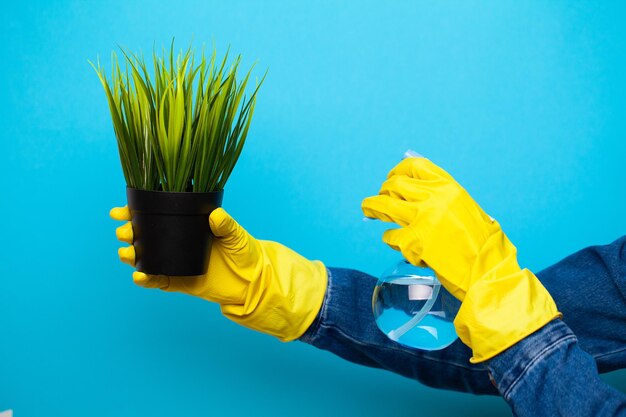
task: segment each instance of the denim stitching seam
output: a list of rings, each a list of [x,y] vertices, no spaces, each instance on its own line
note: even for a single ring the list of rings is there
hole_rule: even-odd
[[[571,341],[575,342],[577,338],[573,335],[569,335],[552,343],[545,347],[530,361],[525,365],[519,375],[514,379],[502,395],[508,402],[510,399],[513,391],[528,371],[530,371],[538,361],[553,352],[562,345]]]

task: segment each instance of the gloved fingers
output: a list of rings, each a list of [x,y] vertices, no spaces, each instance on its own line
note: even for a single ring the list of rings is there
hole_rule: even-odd
[[[248,242],[251,238],[247,231],[242,227],[222,208],[217,208],[210,214],[209,219],[210,228],[214,235],[220,242],[223,248],[229,250],[238,250]]]
[[[134,271],[132,277],[133,275],[133,282],[137,285],[145,288],[149,288],[168,289],[170,284],[170,277],[162,275],[149,275],[138,271]]]
[[[134,243],[133,242],[133,233],[132,224],[130,221],[116,229],[116,235],[117,239],[121,241],[130,244]]]
[[[130,211],[127,206],[123,206],[125,207],[114,207],[114,208],[110,210],[110,217],[114,219],[114,220],[123,221],[130,221],[131,219],[131,215]]]
[[[122,247],[118,249],[118,255],[121,261],[129,265],[134,267],[135,265],[135,250],[133,245],[126,247]]]
[[[387,195],[378,195],[365,198],[362,203],[362,209],[365,216],[369,218],[373,218],[388,222],[393,222],[403,226],[409,225],[416,215],[416,210],[413,204],[406,201],[391,197]]]
[[[397,251],[401,252],[401,243],[402,239],[403,231],[402,229],[389,229],[384,232],[382,238],[383,242],[385,243],[393,249]]]
[[[379,192],[380,195],[387,195],[399,199],[409,201],[424,201],[430,197],[430,194],[427,190],[423,188],[423,181],[411,178],[405,175],[394,175],[388,179],[383,183]]]
[[[438,166],[431,161],[425,158],[410,157],[404,159],[391,170],[388,175],[388,179],[395,175],[405,175],[413,178],[425,180],[437,180],[442,179],[453,180],[452,176],[443,169]]]
[[[198,291],[202,286],[201,282],[207,278],[203,275],[197,276],[187,276],[183,277],[162,275],[156,275],[146,274],[136,270],[133,274],[133,280],[135,284],[145,288],[157,288],[164,291],[171,292],[181,292],[196,296],[198,296]],[[202,298],[208,298],[204,296]]]
[[[421,259],[422,249],[422,243],[418,236],[412,235],[410,247],[406,244],[407,240],[406,234],[415,232],[405,228],[400,228],[396,229],[392,229],[386,230],[383,234],[382,240],[393,249],[402,253],[406,260],[407,260],[412,264],[418,266],[427,266],[425,262]]]

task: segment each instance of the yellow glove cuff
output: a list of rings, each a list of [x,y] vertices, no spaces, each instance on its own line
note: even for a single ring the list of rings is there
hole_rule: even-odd
[[[322,305],[326,291],[328,278],[326,268],[322,262],[308,260],[290,249],[278,243],[269,241],[259,241],[264,253],[262,270],[260,278],[250,283],[243,303],[221,305],[222,313],[230,319],[251,329],[275,336],[285,342],[297,339],[308,329],[315,319]]]
[[[459,338],[473,350],[473,356],[470,360],[471,363],[479,363],[490,359],[541,328],[554,319],[563,316],[558,311],[554,301],[548,292],[531,271],[526,269],[501,277],[487,278],[479,280],[473,284],[467,293],[454,322]]]

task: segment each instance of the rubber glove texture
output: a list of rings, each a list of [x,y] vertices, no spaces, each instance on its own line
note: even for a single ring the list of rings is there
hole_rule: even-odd
[[[288,248],[276,242],[255,239],[221,207],[212,212],[208,220],[215,238],[212,245],[208,270],[205,275],[189,277],[150,275],[137,271],[133,272],[133,280],[137,285],[147,288],[156,288],[166,291],[180,292],[219,303],[223,314],[230,319],[249,328],[275,336],[283,341],[291,341],[301,336],[313,322],[321,307],[327,287],[327,274],[325,266],[319,261],[310,261]],[[118,249],[120,260],[134,267],[135,263],[131,214],[127,207],[119,207],[111,210],[110,214],[113,219],[128,222],[116,229],[118,239],[132,245]]]
[[[533,273],[526,269],[521,269],[517,261],[516,249],[503,232],[498,222],[489,217],[463,188],[444,170],[425,158],[410,157],[405,159],[391,170],[378,195],[366,198],[361,204],[365,216],[399,224],[400,228],[388,230],[383,234],[383,241],[393,248],[400,251],[408,261],[415,265],[426,265],[435,270],[443,285],[463,303],[455,321],[455,327],[461,340],[474,351],[472,362],[482,362],[505,350],[560,315],[552,298]]]

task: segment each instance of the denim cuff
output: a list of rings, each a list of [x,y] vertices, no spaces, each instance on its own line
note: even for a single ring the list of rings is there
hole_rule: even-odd
[[[576,343],[576,337],[569,327],[559,319],[555,319],[542,328],[493,358],[486,363],[492,381],[506,401],[510,401],[516,387],[534,367],[543,365],[547,361],[551,354],[564,345]]]
[[[305,332],[298,340],[305,343],[313,345],[316,339],[318,338],[321,325],[325,320],[328,314],[327,310],[332,296],[334,285],[332,272],[330,268],[326,268],[327,274],[327,288],[322,305],[315,319]]]

